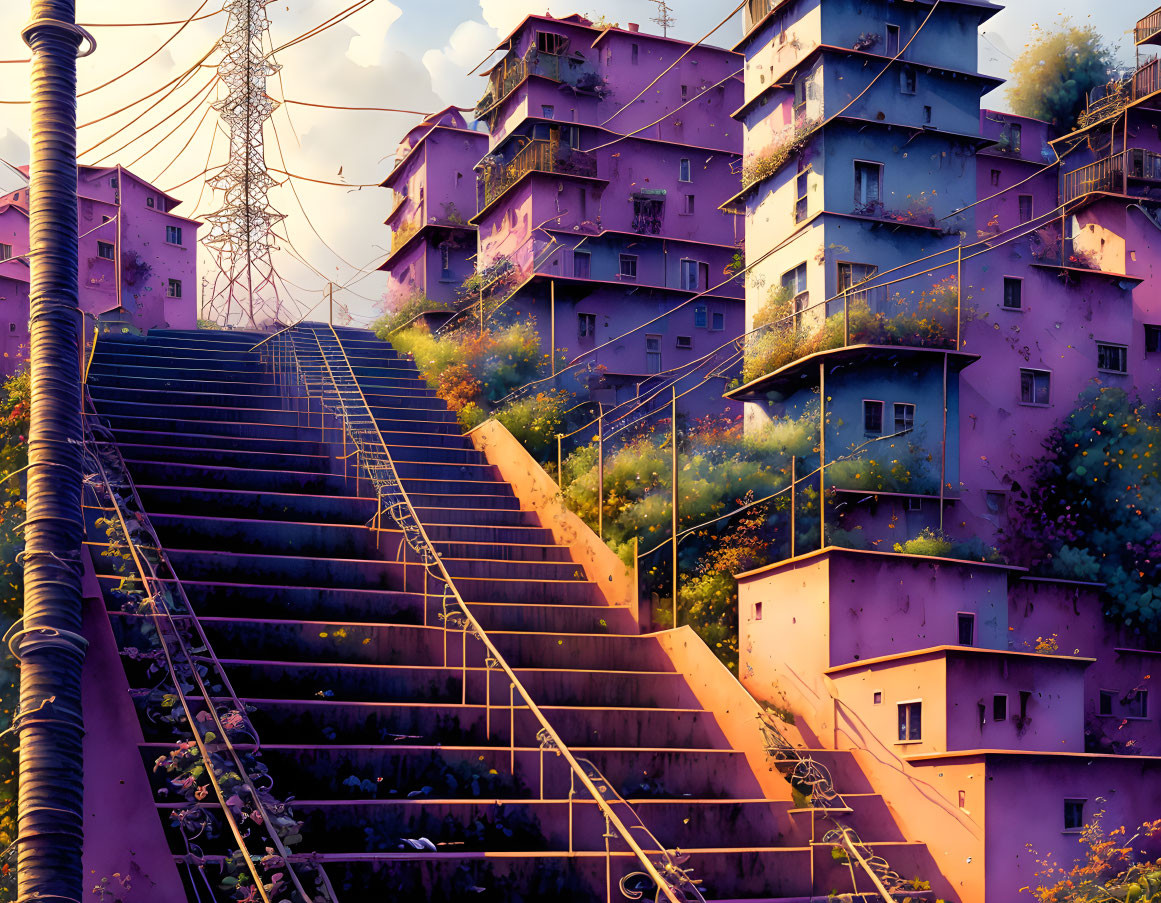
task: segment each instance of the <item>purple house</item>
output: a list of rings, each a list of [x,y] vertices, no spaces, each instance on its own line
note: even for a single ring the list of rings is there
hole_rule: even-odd
[[[480,162],[478,211],[471,221],[479,227],[479,264],[492,286],[487,301],[494,315],[534,319],[545,350],[559,366],[581,356],[578,379],[600,400],[610,404],[657,392],[669,377],[678,376],[677,392],[695,389],[685,400],[687,413],[720,413],[722,385],[735,370],[736,353],[730,342],[742,333],[742,284],[733,274],[742,259],[741,218],[717,208],[734,190],[742,131],[728,116],[741,99],[740,58],[732,52],[701,44],[663,75],[691,45],[629,28],[595,28],[585,17],[573,17],[528,16],[496,49],[503,54],[487,73],[488,85],[476,113],[489,126],[489,154]]]
[[[390,252],[380,269],[389,272],[386,296],[389,309],[395,309],[420,296],[444,304],[456,300],[456,290],[473,271],[476,250],[475,225],[468,221],[475,209],[475,174],[472,170],[487,148],[486,134],[470,129],[456,108],[451,107],[432,115],[408,132],[398,147],[394,169],[381,184],[394,192],[394,202],[386,221],[392,235]]]
[[[96,322],[107,328],[143,331],[153,328],[195,328],[197,320],[197,229],[201,223],[175,213],[179,201],[120,166],[104,167],[80,166],[78,180],[80,278],[79,299],[89,333]],[[24,186],[0,198],[0,260],[9,261],[0,268],[0,324],[6,338],[0,372],[9,373],[14,370],[28,345],[28,269],[26,260],[8,260],[29,253],[28,188]]]

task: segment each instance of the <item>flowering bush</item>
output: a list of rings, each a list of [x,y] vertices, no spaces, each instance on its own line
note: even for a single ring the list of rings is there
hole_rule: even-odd
[[[1103,826],[1103,812],[1098,812],[1079,834],[1080,855],[1069,865],[1062,865],[1046,856],[1036,859],[1038,886],[1023,888],[1039,903],[1081,903],[1085,901],[1125,901],[1129,903],[1149,903],[1161,897],[1161,859],[1150,859],[1140,850],[1141,846],[1154,846],[1161,833],[1161,819],[1142,824],[1133,837],[1126,837],[1127,831],[1123,825],[1106,832]],[[1147,840],[1152,843],[1138,843]]]
[[[742,179],[743,188],[747,188],[756,183],[776,173],[795,154],[802,150],[810,133],[817,127],[817,120],[809,120],[790,128],[781,138],[760,153],[751,155],[743,161]]]
[[[388,336],[413,319],[423,313],[439,311],[454,311],[453,305],[431,299],[420,293],[403,301],[388,311],[372,325],[372,329],[380,336]]]

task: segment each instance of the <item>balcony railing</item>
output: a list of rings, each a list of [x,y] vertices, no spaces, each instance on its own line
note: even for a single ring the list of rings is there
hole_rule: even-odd
[[[598,174],[595,155],[582,151],[574,150],[567,145],[548,140],[532,140],[517,152],[508,164],[496,164],[489,167],[481,174],[480,180],[483,184],[485,205],[489,204],[526,174],[535,171],[594,177]]]
[[[1159,8],[1137,22],[1134,31],[1134,41],[1138,44],[1151,42],[1151,39],[1157,37],[1161,32],[1161,8]]]
[[[1128,150],[1103,158],[1072,172],[1065,174],[1061,202],[1066,203],[1093,192],[1105,192],[1145,196],[1145,191],[1129,184],[1130,179],[1161,183],[1161,154],[1139,148]]]
[[[1110,82],[1103,87],[1104,95],[1098,98],[1092,98],[1091,94],[1086,108],[1078,119],[1078,126],[1083,128],[1119,113],[1130,103],[1143,99],[1161,90],[1161,60],[1154,58],[1142,64],[1128,77]]]
[[[565,56],[540,50],[531,45],[522,57],[503,60],[491,74],[489,87],[477,106],[477,116],[484,117],[490,113],[528,76],[535,75],[561,82],[566,82],[578,90],[590,91],[600,94],[603,90],[603,79],[590,67],[579,67],[567,65]]]

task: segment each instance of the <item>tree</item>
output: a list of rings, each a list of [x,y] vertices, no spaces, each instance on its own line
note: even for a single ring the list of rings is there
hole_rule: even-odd
[[[1076,26],[1066,19],[1053,29],[1040,32],[1013,64],[1006,96],[1016,114],[1048,121],[1064,130],[1073,128],[1085,106],[1088,91],[1108,81],[1110,68],[1114,62],[1114,48],[1106,44],[1093,26]]]

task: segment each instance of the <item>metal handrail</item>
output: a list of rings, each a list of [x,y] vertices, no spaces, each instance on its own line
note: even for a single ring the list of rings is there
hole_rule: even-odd
[[[422,543],[426,574],[434,564],[439,573],[431,575],[443,583],[474,635],[483,643],[491,657],[508,678],[513,689],[519,693],[533,716],[541,725],[542,748],[552,749],[566,761],[574,775],[593,798],[606,819],[641,863],[649,877],[671,903],[684,903],[689,897],[680,898],[674,893],[675,885],[704,903],[704,899],[690,878],[676,864],[668,850],[664,851],[666,872],[674,876],[675,884],[666,879],[649,858],[563,741],[465,603],[429,537],[397,475],[392,458],[344,348],[333,325],[327,325],[350,376],[350,380],[374,428],[381,450],[376,452],[385,461],[393,481],[398,487],[403,511],[392,505],[392,516],[407,536],[408,528],[401,520],[401,515],[410,520]],[[345,410],[345,403],[314,327],[308,326],[318,343],[335,392]]]
[[[212,756],[204,736],[198,731],[196,716],[191,710],[176,670],[173,656],[160,625],[162,616],[158,604],[160,593],[149,585],[163,582],[152,561],[140,552],[140,544],[135,540],[122,505],[96,448],[100,444],[107,446],[118,462],[122,484],[131,494],[139,529],[146,530],[156,539],[156,534],[118,449],[114,443],[98,443],[92,425],[93,419],[99,417],[89,394],[85,388],[84,397],[87,409],[83,418],[86,447],[105,488],[112,508],[116,513],[129,551],[132,556],[143,586],[148,592],[151,616],[174,689],[216,795],[223,816],[228,823],[239,849],[244,853],[248,870],[264,903],[272,903],[264,884],[265,879],[257,870],[257,859],[246,846],[245,837],[211,764]],[[303,887],[291,864],[291,853],[284,845],[251,777],[235,747],[197,667],[196,658],[173,623],[173,615],[165,607],[163,616],[168,621],[181,653],[185,659],[222,744],[229,753],[233,765],[246,788],[279,857],[287,866],[288,877],[303,900],[315,899]],[[159,543],[154,551],[170,573],[210,658],[215,664],[245,724],[245,729],[258,747],[258,738],[201,628],[180,580]],[[327,895],[337,903],[331,884],[321,864],[314,864]]]

